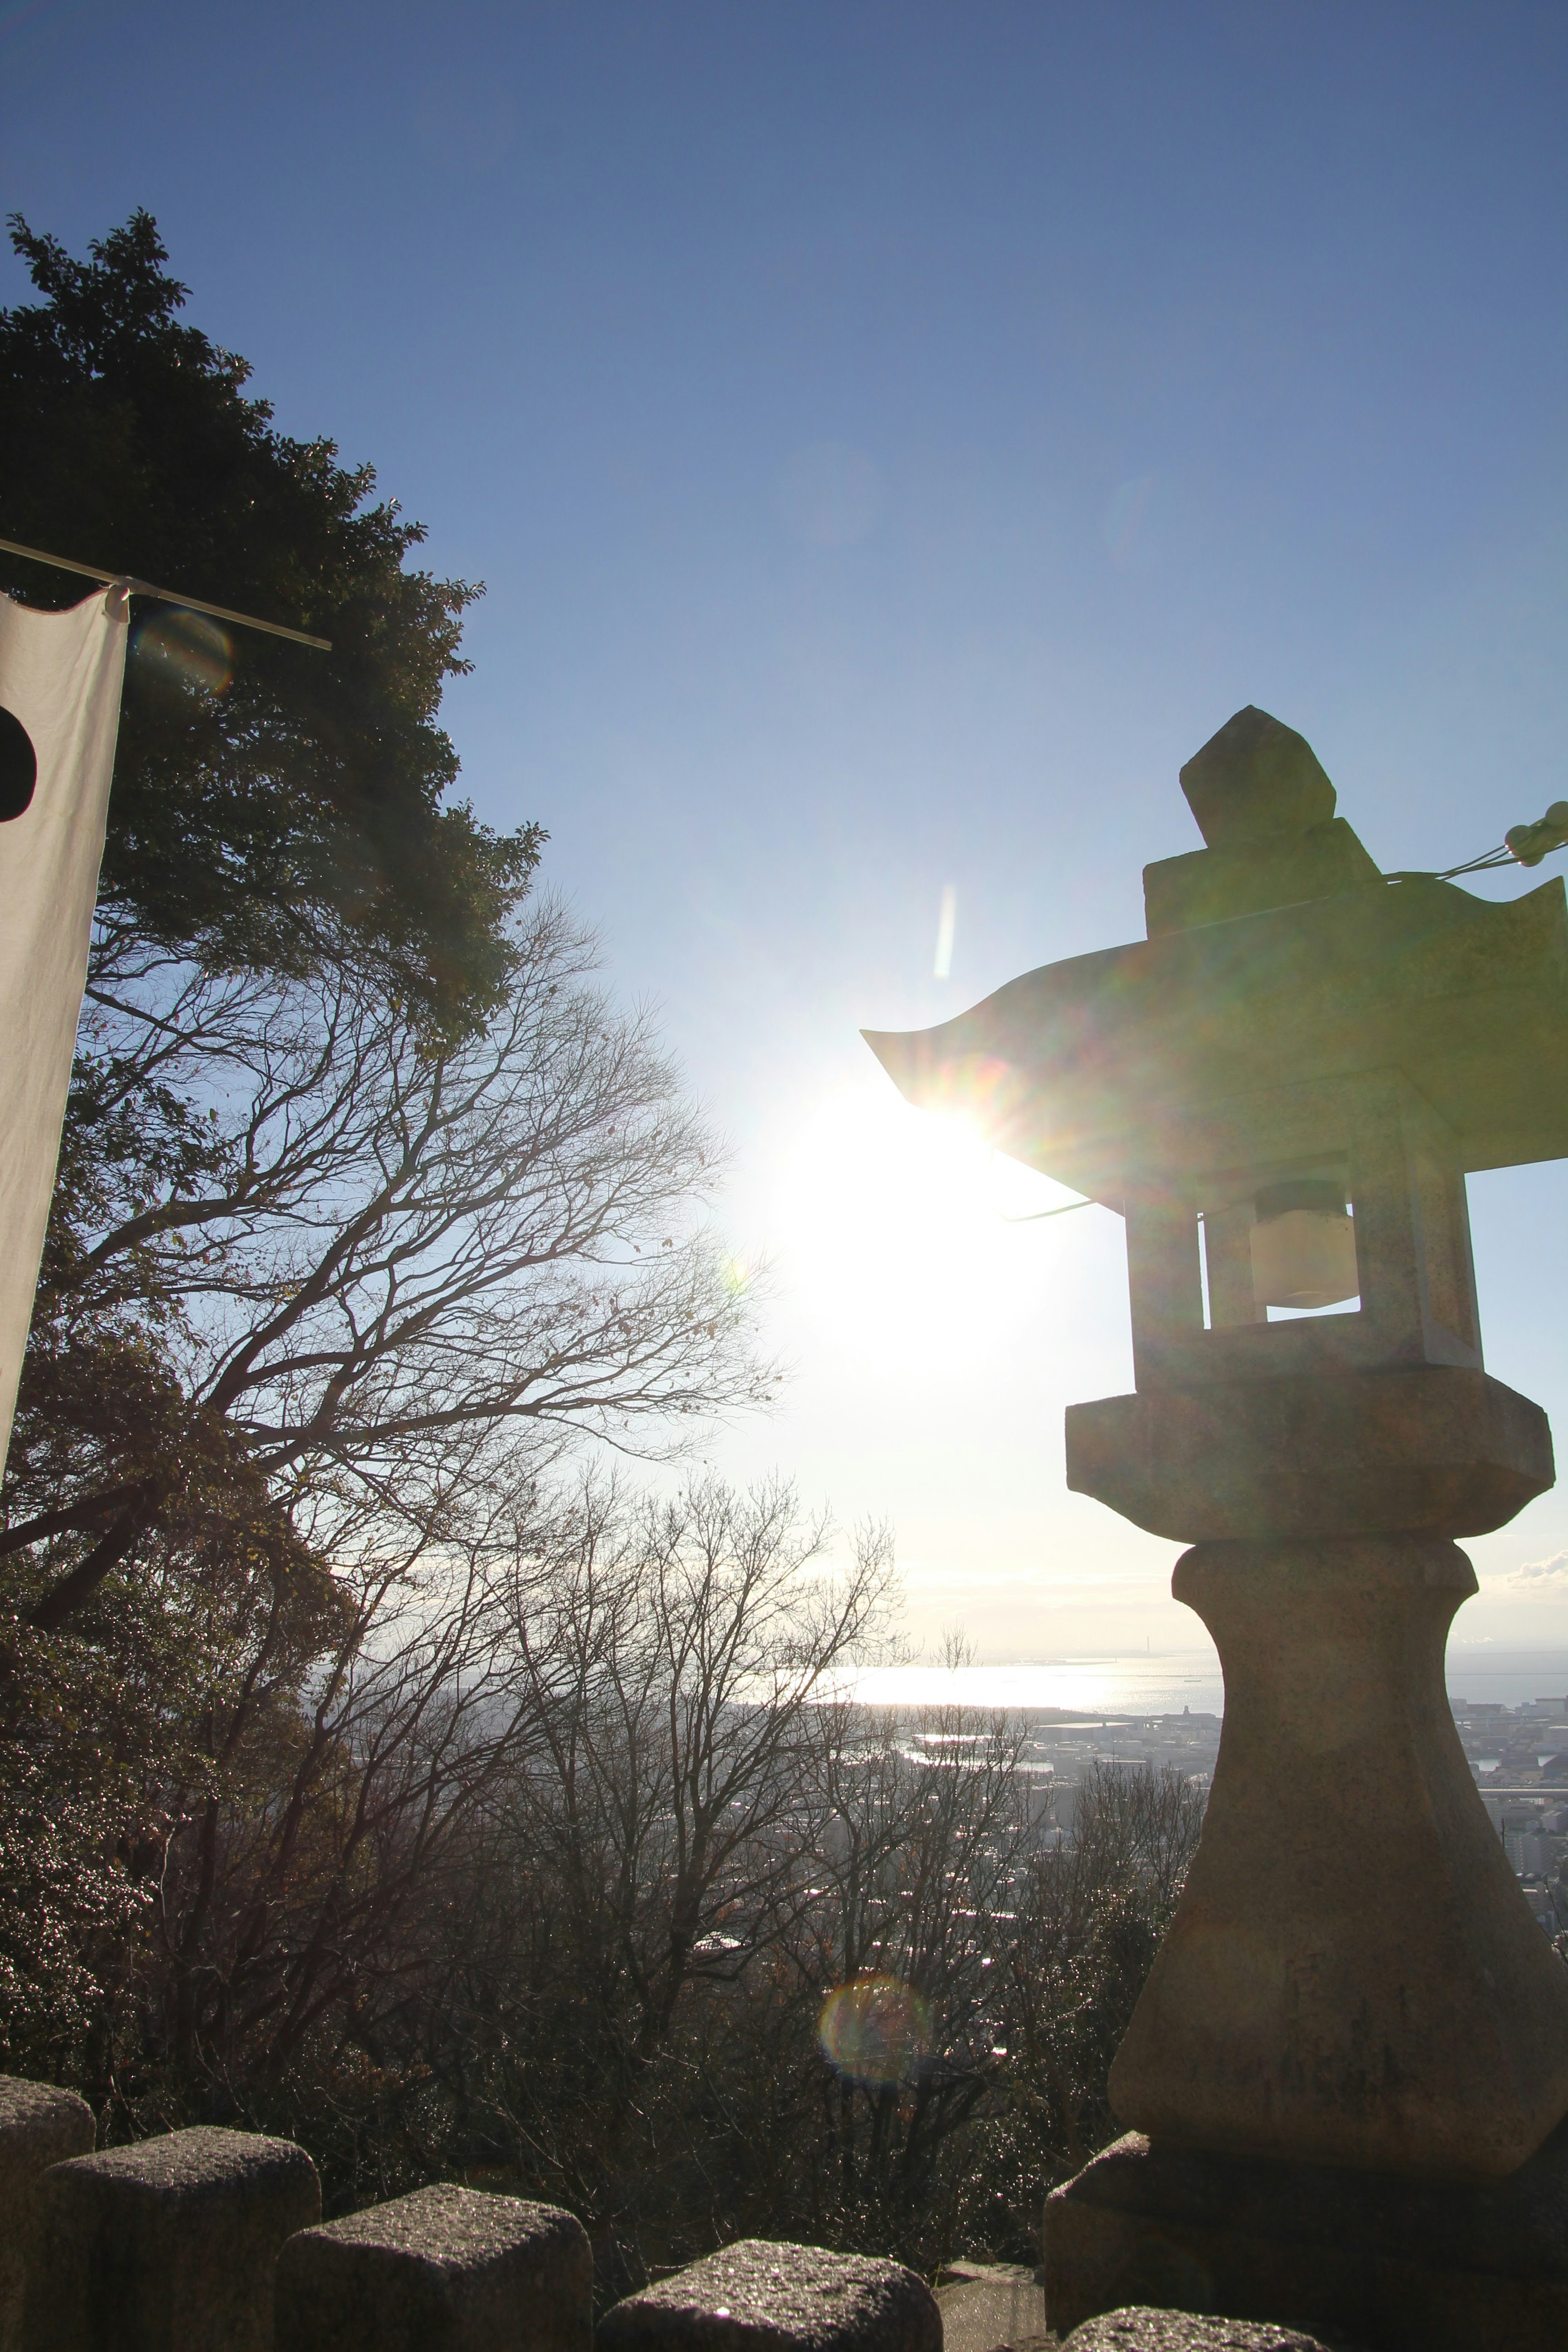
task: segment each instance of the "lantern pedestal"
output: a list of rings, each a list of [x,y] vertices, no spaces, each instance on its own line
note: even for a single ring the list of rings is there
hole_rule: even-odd
[[[1456,2179],[1501,2178],[1518,2169],[1568,2111],[1568,1975],[1528,1907],[1470,1774],[1443,1687],[1444,1646],[1455,1609],[1478,1588],[1466,1556],[1444,1538],[1392,1534],[1299,1542],[1201,1544],[1179,1561],[1172,1588],[1210,1627],[1226,1670],[1226,1720],[1204,1832],[1181,1901],[1110,2073],[1110,2104],[1121,2121],[1152,2137],[1218,2151]]]
[[[1111,2071],[1111,2105],[1133,2131],[1047,2201],[1047,2313],[1058,2334],[1096,2313],[1141,2303],[1291,2322],[1404,2352],[1546,2352],[1568,2340],[1568,1976],[1528,1908],[1485,1810],[1453,1723],[1442,1673],[1447,1628],[1476,1579],[1452,1538],[1503,1526],[1554,1477],[1550,1430],[1541,1409],[1473,1367],[1434,1366],[1162,1387],[1068,1409],[1068,1482],[1155,1532],[1200,1541],[1178,1561],[1172,1589],[1210,1628],[1226,1672],[1225,1727],[1202,1841],[1179,1906]]]
[[[1047,2200],[1047,2315],[1058,2335],[1091,2315],[1136,2303],[1289,2322],[1401,2352],[1554,2352],[1568,2337],[1568,1974],[1531,1914],[1483,1805],[1454,1726],[1442,1672],[1448,1625],[1477,1581],[1451,1536],[1502,1525],[1553,1479],[1550,1433],[1539,1408],[1475,1370],[1429,1369],[1152,1391],[1068,1411],[1068,1481],[1161,1533],[1207,1536],[1178,1561],[1172,1591],[1209,1626],[1226,1672],[1226,1720],[1203,1836],[1180,1903],[1110,2074],[1113,2111],[1134,2130]]]

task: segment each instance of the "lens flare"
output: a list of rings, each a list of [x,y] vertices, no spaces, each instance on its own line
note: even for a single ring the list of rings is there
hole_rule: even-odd
[[[940,980],[949,979],[952,973],[956,917],[956,891],[952,885],[943,887],[941,897],[937,934],[933,965],[933,977]]]
[[[913,2081],[933,2042],[931,2003],[912,1986],[889,1975],[860,1977],[834,1990],[825,2002],[819,2018],[818,2039],[825,2055],[837,2072],[855,2082],[877,2088],[892,2087]]]
[[[206,615],[181,608],[160,608],[149,613],[137,625],[133,638],[133,652],[139,673],[144,680],[178,696],[217,696],[226,689],[233,676],[233,649],[229,637],[217,623]]]
[[[755,1278],[756,1265],[750,1258],[741,1255],[732,1255],[724,1261],[721,1269],[721,1280],[725,1290],[731,1298],[739,1298],[748,1291]]]

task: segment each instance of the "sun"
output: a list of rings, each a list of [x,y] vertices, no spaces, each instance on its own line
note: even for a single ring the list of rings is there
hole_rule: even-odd
[[[1075,1196],[995,1151],[963,1116],[916,1111],[883,1083],[846,1087],[820,1103],[798,1131],[782,1171],[774,1204],[775,1260],[782,1281],[831,1328],[836,1345],[855,1355],[905,1362],[983,1344],[997,1307],[1016,1292],[1022,1260],[1017,1229],[1006,1222],[1069,1201]]]

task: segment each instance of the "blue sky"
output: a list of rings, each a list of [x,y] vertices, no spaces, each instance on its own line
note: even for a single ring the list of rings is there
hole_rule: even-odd
[[[1062,1489],[1061,1407],[1131,1384],[1120,1225],[1106,1213],[1010,1227],[1048,1188],[965,1152],[896,1106],[856,1033],[939,1019],[1038,962],[1140,935],[1142,863],[1197,845],[1175,770],[1235,708],[1257,701],[1310,737],[1365,843],[1384,866],[1452,864],[1564,793],[1566,18],[1560,7],[821,2],[252,9],[0,0],[0,201],[78,249],[140,203],[156,213],[200,325],[248,355],[286,429],[329,432],[429,527],[433,565],[488,583],[447,716],[480,814],[550,827],[549,876],[602,930],[616,986],[649,998],[738,1154],[722,1215],[738,1252],[773,1257],[772,1335],[796,1373],[776,1420],[715,1437],[711,1457],[740,1475],[777,1463],[850,1520],[868,1511],[896,1523],[917,1639],[960,1622],[994,1658],[1201,1640],[1164,1590],[1173,1551]],[[1568,1422],[1562,1171],[1479,1179],[1471,1188],[1489,1366]],[[1517,1576],[1568,1552],[1568,1503],[1550,1496],[1474,1552],[1487,1589],[1460,1622],[1471,1638],[1563,1640],[1568,1571]],[[943,890],[956,901],[952,978],[932,977]]]

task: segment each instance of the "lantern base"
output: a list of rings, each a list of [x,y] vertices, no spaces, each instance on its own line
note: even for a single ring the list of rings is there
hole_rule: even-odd
[[[1557,2352],[1568,2338],[1568,2125],[1510,2179],[1478,2187],[1201,2153],[1129,2136],[1105,2150],[1046,2201],[1044,2247],[1047,2324],[1060,2337],[1089,2316],[1135,2305],[1284,2323],[1401,2352]]]
[[[1488,1533],[1506,1524],[1555,1480],[1550,1424],[1541,1407],[1480,1370],[1427,1365],[1399,1370],[1265,1378],[1157,1389],[1068,1406],[1067,1413],[1067,1483],[1155,1534],[1188,1543],[1395,1530],[1454,1537]]]
[[[1121,2121],[1161,2140],[1234,2154],[1455,2179],[1500,2179],[1519,2169],[1568,2112],[1568,1974],[1528,1907],[1471,1776],[1447,1704],[1442,1667],[1449,1621],[1477,1583],[1466,1555],[1442,1538],[1385,1535],[1312,1542],[1203,1544],[1178,1561],[1172,1591],[1208,1625],[1224,1664],[1226,1713],[1205,1823],[1185,1887],[1110,2074],[1110,2105]]]

